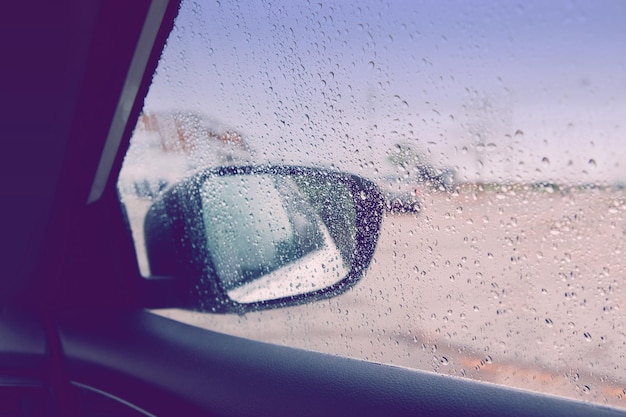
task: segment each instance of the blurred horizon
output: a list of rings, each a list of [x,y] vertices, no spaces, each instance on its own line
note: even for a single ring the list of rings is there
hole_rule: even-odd
[[[626,183],[626,166],[622,161],[626,132],[626,3],[617,1],[578,3],[569,1],[512,3],[470,2],[331,2],[299,4],[273,1],[244,5],[226,2],[195,3],[183,2],[176,28],[171,34],[145,105],[145,111],[158,112],[188,111],[204,114],[244,136],[257,162],[330,166],[369,177],[396,173],[387,161],[398,143],[410,146],[434,167],[454,169],[460,182],[603,184]]]

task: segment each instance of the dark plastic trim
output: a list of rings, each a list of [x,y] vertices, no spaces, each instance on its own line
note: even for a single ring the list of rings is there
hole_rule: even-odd
[[[59,327],[70,380],[101,390],[159,416],[200,415],[235,416],[459,416],[622,416],[626,413],[616,409],[484,383],[263,343],[225,335],[179,323],[147,312],[131,312],[114,316],[89,317],[70,315],[60,321]]]

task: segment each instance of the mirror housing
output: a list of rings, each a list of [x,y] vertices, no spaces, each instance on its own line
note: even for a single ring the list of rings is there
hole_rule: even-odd
[[[332,297],[341,294],[357,282],[369,265],[375,249],[384,210],[384,200],[377,186],[368,180],[349,174],[320,169],[291,166],[245,166],[220,168],[203,171],[177,184],[154,201],[145,217],[144,228],[145,245],[152,277],[146,281],[160,281],[159,290],[153,297],[162,300],[156,304],[215,313],[239,313],[295,305]]]

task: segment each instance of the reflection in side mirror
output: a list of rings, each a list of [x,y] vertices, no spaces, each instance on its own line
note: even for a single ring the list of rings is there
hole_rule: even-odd
[[[216,275],[227,294],[233,300],[243,304],[293,296],[333,285],[342,280],[349,270],[349,264],[345,261],[326,227],[310,204],[305,193],[296,184],[293,178],[266,174],[220,177],[208,180],[201,186],[203,219],[207,237],[207,247],[213,262]],[[340,184],[345,194],[349,196],[349,190]],[[348,216],[354,217],[354,210]]]
[[[337,295],[355,283],[369,263],[375,247],[384,205],[379,191],[372,183],[354,176],[316,169],[295,167],[235,167],[201,173],[180,183],[156,201],[147,214],[145,224],[146,246],[152,274],[169,277],[174,284],[167,290],[179,296],[179,304],[184,307],[216,312],[245,311],[284,306]]]

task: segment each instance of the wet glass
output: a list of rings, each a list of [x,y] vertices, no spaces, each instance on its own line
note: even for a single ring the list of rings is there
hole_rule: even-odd
[[[151,275],[142,256],[142,219],[152,201],[181,179],[208,167],[267,163],[315,166],[353,173],[375,181],[386,196],[388,208],[372,265],[357,286],[336,298],[288,308],[231,316],[169,310],[158,313],[201,327],[270,342],[551,393],[621,407],[626,407],[626,319],[624,310],[626,267],[626,165],[626,3],[618,1],[579,3],[567,1],[496,2],[462,1],[402,2],[184,2],[153,81],[118,184],[120,199],[127,207],[143,275]]]
[[[297,186],[294,178],[266,174],[256,175],[224,176],[207,180],[201,189],[203,217],[207,240],[207,248],[215,269],[215,273],[229,297],[236,302],[251,303],[294,296],[334,285],[343,279],[349,272],[349,263],[345,262],[327,227],[309,202],[306,193]]]

